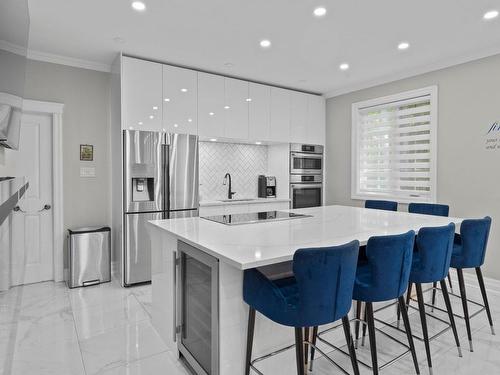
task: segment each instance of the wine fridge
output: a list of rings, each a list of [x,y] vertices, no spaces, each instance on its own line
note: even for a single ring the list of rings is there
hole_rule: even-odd
[[[176,265],[178,265],[176,302],[177,306],[176,329],[176,337],[179,353],[197,375],[219,375],[219,369],[219,271],[219,264],[217,259],[179,240]]]

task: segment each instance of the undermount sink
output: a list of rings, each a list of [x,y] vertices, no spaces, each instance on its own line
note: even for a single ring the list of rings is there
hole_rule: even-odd
[[[250,198],[246,198],[244,199],[230,199],[218,200],[221,202],[239,202],[250,201],[254,201],[255,199]]]

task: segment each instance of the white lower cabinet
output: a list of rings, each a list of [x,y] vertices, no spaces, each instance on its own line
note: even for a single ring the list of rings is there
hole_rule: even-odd
[[[279,202],[270,202],[243,204],[230,204],[224,205],[224,204],[213,206],[201,206],[199,210],[199,216],[206,216],[223,215],[254,212],[259,212],[279,210],[284,210],[289,209],[289,201]]]

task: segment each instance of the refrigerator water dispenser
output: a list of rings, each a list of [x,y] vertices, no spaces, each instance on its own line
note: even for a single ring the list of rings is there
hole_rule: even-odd
[[[151,177],[147,178],[142,177],[138,178],[134,177],[132,180],[132,202],[139,202],[154,201],[154,178]]]

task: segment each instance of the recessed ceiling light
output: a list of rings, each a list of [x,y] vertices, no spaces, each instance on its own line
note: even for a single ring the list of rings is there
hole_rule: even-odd
[[[131,125],[129,128],[129,130],[133,130],[134,129]]]
[[[259,141],[258,141],[254,143],[257,145],[261,145],[263,143]]]
[[[158,106],[153,106],[153,110],[158,110]]]
[[[490,20],[495,18],[498,17],[499,13],[499,11],[495,10],[491,10],[487,12],[483,15],[483,18],[486,20]]]
[[[260,46],[263,48],[268,48],[272,45],[271,44],[270,40],[265,39],[260,41]]]
[[[189,117],[187,121],[189,122],[191,122],[194,121],[190,118]]]
[[[400,42],[398,45],[398,49],[401,50],[405,50],[409,48],[410,44],[407,42]]]
[[[141,121],[137,123],[140,125],[143,125],[143,122]]]
[[[185,88],[181,88],[181,92],[186,92],[189,91]]]
[[[139,1],[133,1],[131,5],[134,10],[139,11],[144,11],[146,8],[145,4],[143,2]]]
[[[341,70],[345,71],[349,69],[349,64],[347,63],[343,63],[339,65],[340,70]]]
[[[322,7],[318,7],[314,9],[313,14],[317,17],[323,17],[327,12],[326,8]]]
[[[165,98],[164,101],[166,102],[170,102],[170,99],[169,98]]]
[[[154,116],[152,115],[149,116],[150,119],[154,119]]]
[[[215,142],[218,140],[215,138],[211,138],[210,141]]]
[[[174,124],[174,127],[178,127],[178,124]]]
[[[247,102],[251,102],[252,100],[252,98],[247,98],[246,100]]]
[[[215,113],[213,112],[209,112],[209,113],[210,116],[214,116]]]
[[[230,106],[226,105],[225,107],[224,105],[224,109],[230,109]]]

